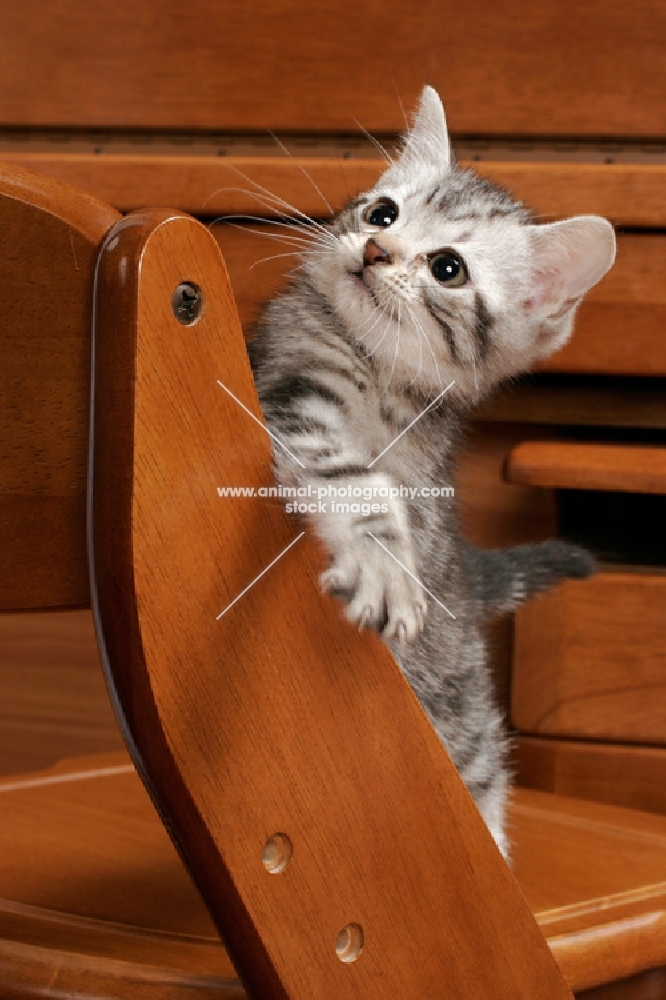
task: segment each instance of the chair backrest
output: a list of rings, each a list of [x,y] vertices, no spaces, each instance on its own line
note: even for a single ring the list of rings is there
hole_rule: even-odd
[[[89,604],[85,535],[85,503],[90,371],[90,324],[94,267],[98,246],[105,232],[121,217],[114,209],[87,194],[28,171],[0,164],[0,261],[5,300],[0,328],[2,387],[0,401],[0,610],[79,606]]]

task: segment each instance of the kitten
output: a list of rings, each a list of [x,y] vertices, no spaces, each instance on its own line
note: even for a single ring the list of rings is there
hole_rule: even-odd
[[[282,484],[360,488],[375,506],[366,514],[351,502],[346,512],[331,513],[331,500],[307,518],[332,555],[321,586],[345,601],[345,616],[360,628],[373,627],[384,637],[457,767],[503,854],[508,852],[503,816],[507,788],[506,743],[486,664],[482,626],[488,616],[511,610],[524,600],[564,578],[588,576],[593,570],[592,558],[579,548],[560,541],[483,552],[460,537],[453,499],[399,497],[387,500],[389,487],[438,487],[452,482],[464,413],[502,380],[524,370],[563,345],[570,335],[577,304],[614,262],[615,242],[612,226],[600,217],[584,216],[548,225],[535,225],[529,212],[500,188],[453,163],[443,108],[435,90],[425,87],[415,119],[399,155],[372,190],[354,199],[330,224],[309,230],[315,239],[287,290],[268,305],[249,350],[266,423],[286,447],[275,447],[276,476]]]

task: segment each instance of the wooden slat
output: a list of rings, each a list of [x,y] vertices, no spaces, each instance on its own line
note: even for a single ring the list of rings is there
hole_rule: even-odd
[[[520,735],[513,740],[513,763],[518,784],[531,788],[666,815],[666,749],[648,746],[617,745]]]
[[[543,487],[662,494],[666,494],[666,448],[655,446],[624,445],[547,441],[528,441],[520,444],[512,450],[506,461],[505,478],[510,483]]]
[[[270,215],[274,213],[254,195],[248,177],[308,214],[323,217],[329,212],[316,190],[301,172],[305,168],[336,212],[355,194],[373,185],[385,167],[380,158],[304,158],[231,156],[227,157],[120,153],[105,155],[83,153],[3,152],[0,159],[81,187],[123,211],[168,203],[199,216],[230,212]],[[462,163],[503,186],[525,202],[544,220],[578,214],[600,214],[620,226],[666,227],[666,165],[503,162]]]
[[[162,0],[158,12],[151,0],[139,0],[127,9],[109,0],[62,5],[40,0],[19,4],[4,0],[2,7],[4,54],[0,76],[0,120],[7,123],[226,128],[349,129],[354,115],[372,130],[395,130],[403,126],[401,102],[410,109],[425,79],[441,89],[454,129],[463,132],[658,136],[666,134],[666,104],[661,72],[666,28],[666,12],[658,0],[640,0],[630,6],[617,0],[526,5],[517,0],[447,7],[445,16],[436,0],[423,0],[417,10],[392,0],[360,0],[312,5],[305,16],[298,0],[262,0],[254,4],[191,2],[186,19],[176,0]]]
[[[666,429],[666,393],[663,381],[656,382],[613,379],[611,384],[600,381],[586,380],[582,383],[562,379],[558,384],[524,382],[505,386],[475,411],[475,419],[482,421],[550,425],[569,425],[595,427],[624,427]]]
[[[215,488],[220,484],[260,485],[270,481],[271,454],[268,436],[215,381],[219,378],[259,416],[248,362],[218,248],[206,230],[192,220],[163,212],[126,219],[111,233],[100,258],[94,352],[96,358],[92,538],[98,632],[128,739],[250,991],[266,996],[360,998],[439,995],[443,979],[452,998],[496,992],[513,997],[567,997],[567,990],[509,872],[445,752],[397,666],[376,636],[349,628],[317,583],[324,555],[307,534],[276,563],[276,559],[298,535],[281,508],[249,498],[222,504]],[[195,327],[181,328],[171,313],[171,293],[185,274],[203,290],[206,311]],[[284,872],[269,875],[262,863],[262,848],[278,831],[291,839],[294,857]],[[350,922],[362,926],[365,943],[357,962],[342,963],[336,954],[337,935]]]
[[[541,595],[519,609],[515,616],[512,722],[519,731],[535,734],[613,740],[666,745],[666,677],[663,670],[666,659],[666,576],[645,573],[603,572],[585,581],[570,581],[550,593]]]

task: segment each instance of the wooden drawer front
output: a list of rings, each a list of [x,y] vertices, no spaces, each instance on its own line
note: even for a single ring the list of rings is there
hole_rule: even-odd
[[[402,106],[410,110],[425,79],[442,91],[453,130],[461,133],[660,136],[666,133],[666,109],[662,78],[666,9],[658,0],[642,0],[639,5],[606,0],[562,0],[557,4],[526,4],[516,0],[443,5],[431,0],[415,5],[377,0],[342,0],[304,5],[296,0],[263,0],[253,3],[193,3],[185,16],[178,0],[134,0],[130,14],[122,5],[105,0],[90,4],[60,4],[42,0],[16,4],[4,0],[3,13],[3,58],[0,64],[0,121],[14,123],[224,129],[350,130],[355,115],[369,130],[392,131],[404,127]]]
[[[666,576],[631,573],[601,573],[587,581],[571,581],[520,609],[515,618],[514,677],[512,696],[512,721],[516,728],[527,733],[666,744]]]

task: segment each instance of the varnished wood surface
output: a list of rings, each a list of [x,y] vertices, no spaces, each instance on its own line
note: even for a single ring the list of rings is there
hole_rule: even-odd
[[[546,441],[530,441],[513,448],[507,459],[504,475],[508,482],[541,487],[643,493],[666,494],[666,448],[655,446],[623,445]]]
[[[101,996],[112,984],[120,997],[142,996],[137,987],[171,990],[163,995],[189,998],[186,988],[198,987],[203,995],[244,996],[208,916],[125,753],[72,760],[39,774],[18,776],[0,783],[1,818],[0,823],[0,988],[6,988],[20,960],[27,971],[24,980],[37,995],[37,986],[77,990],[94,973]],[[661,926],[666,899],[666,820],[521,789],[511,810],[515,869],[523,889],[572,987],[577,991],[611,977],[628,975],[666,963],[666,944]],[[134,968],[137,983],[123,973]]]
[[[522,736],[515,737],[512,757],[518,784],[567,796],[591,800],[666,815],[666,749],[662,747],[587,742],[565,739]]]
[[[394,661],[376,637],[349,628],[317,585],[323,557],[307,534],[225,613],[225,609],[298,535],[280,507],[251,500],[222,505],[215,489],[221,483],[270,483],[270,447],[266,434],[216,382],[216,377],[259,415],[248,362],[218,248],[205,229],[192,220],[163,213],[126,219],[110,234],[100,259],[95,336],[95,412],[92,526],[95,597],[101,640],[134,750],[249,989],[268,996],[370,997],[438,993],[445,975],[451,997],[489,992],[515,997],[566,997],[568,993],[528,909],[444,750]],[[181,328],[171,313],[171,292],[185,275],[203,290],[206,311],[195,327]],[[294,857],[284,873],[269,875],[262,864],[262,847],[278,831],[292,839]],[[351,922],[362,927],[365,942],[357,962],[340,962],[334,949],[340,930]],[[433,823],[437,816],[455,816],[455,823]]]
[[[103,676],[90,611],[68,611],[46,614],[0,615],[0,776],[36,770],[53,764],[62,758],[97,752],[119,750],[125,747],[111,706]]]
[[[471,425],[466,435],[455,475],[455,487],[461,525],[469,540],[484,548],[500,547],[537,541],[552,537],[557,531],[557,509],[554,494],[528,485],[506,481],[502,474],[507,455],[520,444],[534,437],[541,441],[551,433],[550,428],[525,425],[479,422]]]
[[[648,573],[602,572],[586,581],[570,581],[522,606],[515,615],[512,720],[517,729],[526,733],[615,740],[666,745],[666,677],[663,670],[666,659],[666,576]]]
[[[6,0],[1,7],[6,50],[0,75],[0,121],[11,123],[86,125],[137,125],[251,128],[348,129],[354,115],[369,129],[394,130],[403,126],[401,102],[409,109],[426,80],[440,89],[454,129],[465,132],[660,136],[666,134],[666,105],[661,74],[666,22],[664,7],[655,0],[641,0],[630,7],[617,0],[525,6],[516,0],[446,8],[427,0],[414,9],[394,1],[320,2],[304,12],[297,0],[266,0],[250,5],[192,0],[185,20],[176,0],[163,0],[158,9],[148,0],[139,0],[129,9],[106,0],[57,6],[43,0],[14,4]]]
[[[637,975],[625,978],[620,981],[607,985],[593,988],[576,994],[578,1000],[660,1000],[666,993],[666,972],[661,968],[644,972]]]
[[[320,218],[340,209],[351,197],[373,185],[386,167],[380,158],[359,157],[349,160],[340,157],[232,156],[227,157],[124,153],[97,155],[87,153],[4,151],[0,159],[82,188],[124,211],[169,203],[199,216],[232,212],[269,215],[280,214],[282,208],[261,201],[259,185],[307,214]],[[545,220],[579,214],[600,214],[619,226],[666,227],[665,165],[642,164],[549,163],[489,161],[469,163],[463,160],[462,165],[471,167],[512,192]],[[304,170],[312,177],[308,182]]]
[[[0,330],[0,342],[3,390],[0,412],[0,609],[85,604],[88,600],[85,542],[85,461],[88,417],[90,318],[93,270],[97,244],[106,230],[119,218],[118,213],[85,193],[25,171],[0,165],[0,265],[4,286],[11,290],[11,307],[5,310]]]

